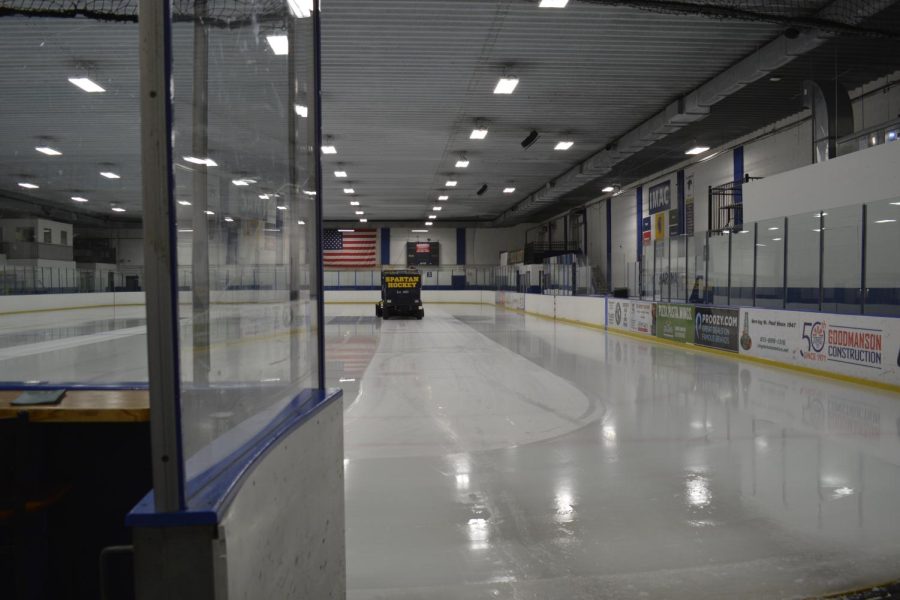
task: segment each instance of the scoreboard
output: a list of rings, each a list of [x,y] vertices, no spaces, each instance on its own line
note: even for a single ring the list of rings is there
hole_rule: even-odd
[[[440,265],[439,242],[407,242],[407,266],[417,266],[421,265],[434,266]]]

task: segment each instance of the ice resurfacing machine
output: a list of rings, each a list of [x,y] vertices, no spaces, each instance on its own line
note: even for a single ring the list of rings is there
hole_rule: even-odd
[[[381,281],[381,299],[376,305],[376,316],[386,319],[396,315],[414,316],[418,319],[423,319],[424,311],[421,300],[421,274],[415,269],[383,271]]]

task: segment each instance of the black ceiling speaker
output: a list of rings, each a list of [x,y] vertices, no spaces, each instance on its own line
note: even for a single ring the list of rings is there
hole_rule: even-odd
[[[476,193],[478,196],[482,195],[486,192],[488,188],[487,184],[483,184],[478,190]]]
[[[526,149],[535,143],[539,137],[538,132],[533,130],[529,134],[523,141],[522,139],[521,146]]]

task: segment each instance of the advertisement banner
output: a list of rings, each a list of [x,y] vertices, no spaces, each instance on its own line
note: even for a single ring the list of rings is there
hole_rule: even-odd
[[[644,246],[648,245],[651,241],[652,230],[651,229],[651,217],[647,216],[642,219],[642,238]]]
[[[687,235],[694,235],[694,177],[692,173],[686,177],[685,204],[685,213],[684,217],[685,227],[684,233]]]
[[[758,309],[741,309],[740,350],[742,354],[893,384],[900,384],[900,319]]]
[[[656,304],[656,322],[655,333],[657,337],[684,343],[694,343],[694,306],[689,304]]]
[[[653,335],[654,307],[653,303],[644,301],[609,298],[607,302],[608,318],[608,327],[616,329],[649,335]]]
[[[666,212],[661,212],[654,215],[654,240],[662,240],[666,238],[666,232],[667,234],[666,225]]]
[[[738,352],[738,345],[740,313],[739,309],[703,307],[699,306],[695,308],[694,329],[694,343],[703,346],[734,352]]]
[[[651,215],[661,212],[667,212],[671,207],[671,188],[670,181],[666,181],[648,188],[648,208]]]

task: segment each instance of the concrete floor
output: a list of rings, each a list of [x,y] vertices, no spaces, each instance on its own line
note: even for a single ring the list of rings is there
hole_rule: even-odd
[[[481,306],[428,305],[425,320],[373,321],[371,306],[328,307],[329,380],[345,388],[348,575],[351,600],[455,599],[736,598],[805,598],[900,578],[900,396],[701,353],[691,352]]]

